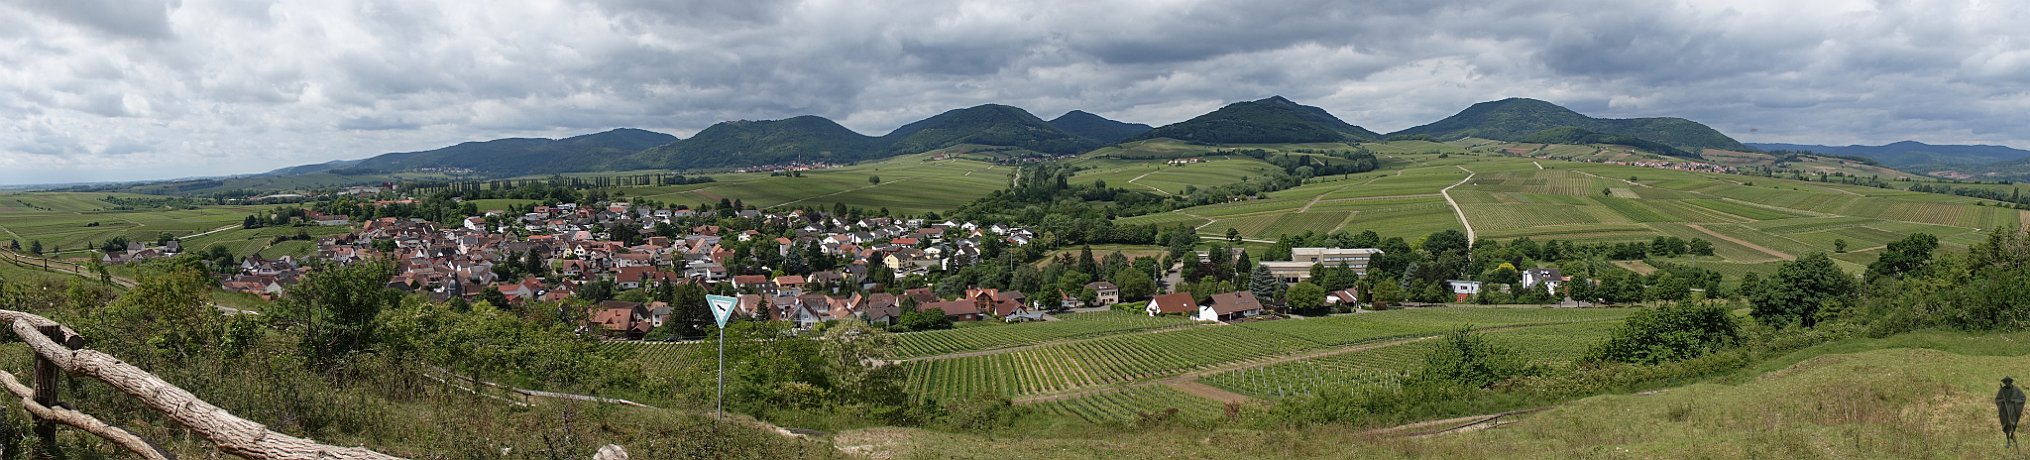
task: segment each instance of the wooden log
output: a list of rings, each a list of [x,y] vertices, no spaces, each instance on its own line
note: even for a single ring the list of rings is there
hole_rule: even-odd
[[[59,407],[58,393],[60,389],[60,378],[63,373],[54,363],[38,354],[34,361],[32,401],[36,404],[46,408]],[[37,334],[58,342],[68,349],[76,349],[82,340],[73,333],[68,335],[61,325],[46,324],[33,327]],[[33,431],[45,449],[53,449],[56,444],[56,429],[57,421],[47,417],[38,417],[33,427]]]
[[[72,350],[37,330],[38,320],[44,325],[57,325],[52,321],[28,313],[0,310],[0,319],[13,318],[12,330],[37,354],[65,372],[101,380],[119,391],[135,398],[213,443],[222,452],[259,460],[393,460],[398,458],[363,448],[331,446],[269,430],[265,426],[231,414],[154,375],[95,350]]]
[[[21,399],[25,409],[41,421],[52,421],[83,430],[112,442],[143,458],[154,460],[172,460],[176,457],[133,433],[102,421],[88,414],[65,408],[53,407],[41,404],[34,399],[35,391],[17,380],[13,375],[4,371],[0,371],[0,384],[4,384],[7,390]]]

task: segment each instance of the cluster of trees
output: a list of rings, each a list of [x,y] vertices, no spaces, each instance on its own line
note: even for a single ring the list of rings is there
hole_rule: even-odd
[[[1909,187],[1909,191],[1956,195],[1970,197],[2001,201],[2013,204],[2022,209],[2030,209],[2030,195],[2022,194],[2019,187],[2013,187],[2007,192],[1991,189],[1963,187],[1944,184],[1932,184],[1916,183]]]
[[[1357,148],[1351,151],[1327,150],[1322,151],[1300,150],[1295,153],[1285,153],[1277,154],[1261,149],[1240,150],[1235,153],[1262,160],[1282,168],[1285,174],[1301,180],[1316,177],[1362,173],[1372,171],[1379,167],[1379,161],[1375,155],[1363,148]]]

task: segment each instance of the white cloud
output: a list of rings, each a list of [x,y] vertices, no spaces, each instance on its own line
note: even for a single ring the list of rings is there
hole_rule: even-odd
[[[2025,12],[2014,5],[1949,1],[1835,2],[1565,0],[1557,3],[1405,2],[1125,0],[1097,2],[983,1],[860,2],[836,0],[731,2],[615,0],[435,1],[337,0],[327,2],[14,0],[0,8],[0,112],[13,122],[0,127],[0,183],[134,179],[239,173],[508,136],[561,136],[633,126],[686,136],[720,120],[822,115],[874,136],[944,110],[987,103],[1018,105],[1047,118],[1075,109],[1156,125],[1187,119],[1228,102],[1281,94],[1382,132],[1433,121],[1476,102],[1520,95],[1551,100],[1597,116],[1685,116],[1747,140],[1875,144],[1903,139],[2030,145],[2030,62]]]

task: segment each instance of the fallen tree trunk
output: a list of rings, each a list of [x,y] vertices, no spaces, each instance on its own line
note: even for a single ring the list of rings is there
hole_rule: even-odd
[[[369,460],[392,460],[400,458],[363,448],[331,446],[269,430],[265,426],[234,415],[196,397],[189,392],[107,354],[87,349],[74,350],[45,335],[38,326],[54,327],[65,341],[75,345],[79,339],[75,332],[43,317],[19,311],[0,310],[0,319],[10,323],[15,334],[39,356],[48,360],[64,372],[101,380],[121,392],[133,397],[213,443],[222,452],[259,460]]]

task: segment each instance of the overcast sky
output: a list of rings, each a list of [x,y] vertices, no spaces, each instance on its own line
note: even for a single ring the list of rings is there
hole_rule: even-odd
[[[630,126],[687,136],[717,121],[823,115],[870,136],[945,110],[989,102],[1020,106],[1048,119],[1074,108],[1153,126],[1179,121],[1231,102],[1277,95],[1324,108],[1351,123],[1385,133],[1433,121],[1480,101],[1516,96],[1549,100],[1597,117],[1680,116],[1703,122],[1744,141],[1846,144],[1916,141],[2030,146],[2030,8],[2004,2],[1572,1],[1526,2],[1390,0],[1369,2],[1025,1],[532,1],[0,0],[0,184],[143,179],[240,173],[503,137],[559,137]]]

